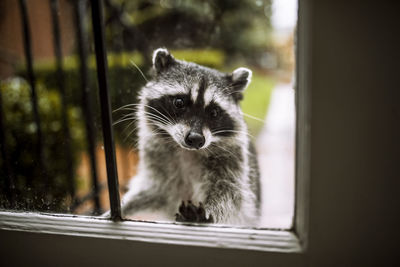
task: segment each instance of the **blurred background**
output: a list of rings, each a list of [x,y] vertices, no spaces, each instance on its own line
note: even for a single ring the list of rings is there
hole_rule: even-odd
[[[94,215],[104,212],[109,208],[102,136],[90,9],[90,2],[86,0],[39,0],[31,1],[1,0],[0,5],[0,178],[0,208]],[[251,134],[257,144],[262,174],[263,196],[263,212],[262,227],[277,228],[291,228],[294,204],[294,131],[295,125],[293,81],[295,64],[294,59],[294,37],[297,15],[297,4],[295,0],[220,0],[216,1],[174,0],[104,0],[105,23],[110,89],[114,122],[124,118],[125,112],[116,110],[125,105],[137,102],[137,92],[146,81],[141,72],[146,76],[151,65],[152,51],[159,47],[167,47],[176,58],[191,61],[227,72],[243,65],[253,70],[253,80],[246,92],[242,105]],[[137,156],[135,126],[129,120],[115,125],[116,152],[121,196],[126,190],[127,181],[136,173]]]

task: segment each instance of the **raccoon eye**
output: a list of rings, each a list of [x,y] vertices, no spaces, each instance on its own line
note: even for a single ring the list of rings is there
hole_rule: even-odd
[[[184,108],[185,104],[184,100],[183,99],[178,97],[179,98],[175,98],[173,101],[174,106],[179,109],[180,109]]]
[[[215,109],[212,109],[210,114],[212,118],[214,118],[218,117],[219,113],[218,109],[217,108],[213,108]]]

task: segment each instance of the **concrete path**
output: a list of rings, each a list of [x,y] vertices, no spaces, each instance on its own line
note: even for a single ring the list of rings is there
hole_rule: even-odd
[[[294,92],[291,84],[278,84],[272,91],[271,101],[264,127],[257,139],[257,147],[261,174],[262,202],[262,214],[261,227],[276,228],[290,228],[292,224],[292,220],[294,212],[294,183],[295,143],[295,115]]]

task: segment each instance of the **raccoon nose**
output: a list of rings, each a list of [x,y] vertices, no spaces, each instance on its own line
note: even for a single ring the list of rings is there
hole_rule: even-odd
[[[186,144],[189,146],[194,148],[199,149],[203,146],[205,142],[205,138],[200,134],[196,132],[189,132],[186,137],[185,140]]]

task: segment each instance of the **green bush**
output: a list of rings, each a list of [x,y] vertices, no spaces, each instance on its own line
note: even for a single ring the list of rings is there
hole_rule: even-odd
[[[61,99],[59,93],[54,90],[49,90],[41,83],[37,83],[38,106],[43,138],[43,150],[46,167],[46,176],[51,178],[47,181],[39,167],[36,149],[37,135],[37,126],[32,115],[31,92],[30,87],[24,79],[17,77],[0,82],[0,88],[3,100],[2,110],[4,114],[4,120],[7,155],[15,181],[16,187],[17,209],[41,210],[66,211],[68,203],[64,202],[67,195],[66,159],[63,143],[64,138],[62,130],[61,111]],[[72,138],[72,157],[75,163],[78,162],[79,152],[84,143],[84,133],[79,109],[71,106],[68,110],[68,120]],[[43,194],[45,189],[50,191]],[[7,203],[0,200],[0,204]],[[2,184],[6,179],[1,179]]]
[[[145,80],[132,63],[133,62],[146,73],[147,67],[142,66],[142,57],[137,53],[125,53],[121,54],[112,54],[108,56],[109,68],[109,84],[112,109],[114,110],[124,105],[137,102],[137,91],[145,84]],[[82,100],[82,90],[80,68],[80,63],[76,56],[65,57],[63,68],[67,100],[67,104],[81,110],[84,104]],[[94,56],[93,55],[88,58],[88,86],[90,89],[90,100],[92,103],[92,111],[94,123],[96,130],[96,139],[101,141],[101,117],[99,103],[97,81],[97,76]],[[47,88],[52,88],[58,91],[58,80],[54,66],[54,62],[49,60],[36,63],[34,67],[35,73],[38,83],[45,84]],[[19,75],[26,77],[25,69],[21,68]],[[119,139],[120,127],[116,127],[116,134]]]
[[[207,66],[211,68],[220,69],[222,68],[225,62],[225,55],[222,51],[218,50],[214,50],[208,49],[209,50],[199,49],[195,49],[191,50],[171,50],[171,52],[174,56],[175,58],[187,61],[194,62],[201,65]]]

